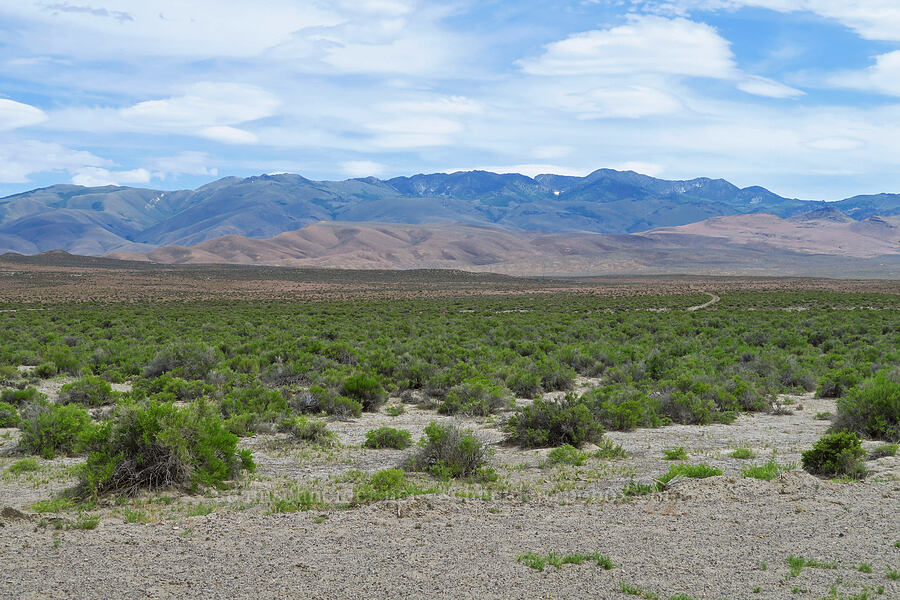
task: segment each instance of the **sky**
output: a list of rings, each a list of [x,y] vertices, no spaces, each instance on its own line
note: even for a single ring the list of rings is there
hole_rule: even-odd
[[[739,186],[761,185],[787,197],[830,201],[862,193],[900,192],[900,0],[343,0],[250,2],[227,0],[0,0],[0,196],[58,183],[126,185],[159,189],[193,188],[223,176],[294,172],[316,180],[472,170],[583,175],[601,167],[629,170],[667,179],[724,178]]]

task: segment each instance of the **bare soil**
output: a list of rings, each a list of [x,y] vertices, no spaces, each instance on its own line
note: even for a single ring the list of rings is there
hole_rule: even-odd
[[[7,469],[15,460],[16,430],[0,430],[0,597],[27,598],[624,598],[623,583],[667,599],[679,593],[695,598],[849,598],[868,591],[871,598],[900,597],[900,582],[885,575],[900,564],[900,459],[894,456],[867,462],[871,475],[862,482],[822,480],[797,469],[800,456],[829,426],[815,414],[835,410],[833,401],[805,396],[785,397],[792,415],[744,414],[733,425],[677,426],[607,434],[628,452],[624,460],[590,458],[582,466],[548,465],[546,450],[522,450],[503,444],[502,418],[462,420],[494,449],[490,462],[500,475],[498,482],[441,484],[422,475],[413,478],[435,493],[353,506],[353,486],[368,473],[400,465],[412,450],[370,450],[360,447],[367,430],[385,425],[409,430],[417,440],[430,420],[446,418],[408,403],[396,418],[384,411],[401,403],[396,397],[380,412],[328,425],[340,437],[340,447],[321,448],[290,441],[280,434],[262,434],[243,440],[258,462],[257,472],[231,489],[194,496],[172,493],[107,503],[90,511],[101,519],[94,530],[68,529],[79,515],[71,512],[36,513],[33,503],[53,497],[75,481],[72,469],[80,459],[39,460],[40,470],[15,476]],[[690,462],[720,467],[725,475],[699,480],[675,480],[666,491],[629,499],[620,493],[628,481],[651,482],[669,469],[662,450],[683,446]],[[599,553],[611,558],[616,568],[606,571],[592,563],[534,570],[516,560],[523,553]],[[327,504],[292,513],[272,513],[272,499],[292,497],[307,489]],[[786,470],[770,482],[741,476],[742,467],[775,459]],[[786,560],[793,555],[835,566],[831,568],[808,567],[792,578]],[[729,455],[735,447],[750,448],[757,457],[742,461]],[[596,384],[596,380],[582,379],[581,390]],[[862,563],[872,566],[871,574],[858,570]]]

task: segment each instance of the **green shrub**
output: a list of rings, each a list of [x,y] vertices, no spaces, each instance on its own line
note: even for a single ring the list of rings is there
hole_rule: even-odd
[[[58,454],[72,455],[80,452],[86,436],[90,434],[94,426],[90,416],[85,408],[77,405],[52,405],[44,403],[31,403],[23,409],[21,415],[21,436],[19,440],[19,447],[26,452],[48,458],[53,458]]]
[[[687,452],[683,446],[670,449],[664,449],[663,452],[665,460],[686,460],[688,457]]]
[[[849,391],[838,402],[838,408],[833,423],[833,429],[837,431],[850,431],[866,437],[893,442],[900,442],[900,381],[890,377],[887,373],[881,372],[875,377],[862,383],[860,386]]]
[[[826,398],[839,398],[843,396],[845,392],[859,383],[861,378],[859,373],[854,369],[848,369],[836,369],[828,371],[819,381],[816,390],[816,396]]]
[[[779,476],[783,471],[788,469],[789,466],[778,464],[773,457],[768,462],[758,465],[749,465],[742,468],[741,472],[743,477],[748,478],[752,478],[769,481]]]
[[[597,442],[598,449],[594,453],[595,458],[607,459],[618,459],[627,457],[627,453],[622,446],[618,444],[614,444],[611,440],[604,436],[601,440]]]
[[[379,501],[389,499],[399,499],[418,494],[430,493],[432,491],[421,488],[414,483],[408,480],[405,471],[398,469],[385,469],[377,472],[368,477],[364,482],[356,487],[354,491],[354,499],[356,503],[363,503]]]
[[[174,375],[187,379],[203,379],[218,362],[219,357],[214,349],[202,343],[190,342],[172,344],[157,353],[154,357],[145,367],[143,371],[144,377],[152,378],[170,372]]]
[[[869,454],[868,459],[872,460],[876,460],[883,457],[894,456],[897,454],[900,445],[893,443],[891,444],[883,444],[873,449]]]
[[[394,405],[390,406],[385,409],[385,413],[392,417],[396,417],[404,414],[406,410],[404,404]]]
[[[508,393],[502,388],[481,377],[467,379],[451,388],[438,408],[438,412],[445,414],[454,414],[461,413],[466,415],[487,416],[511,405],[512,399]]]
[[[372,412],[377,411],[380,406],[387,400],[387,394],[376,376],[365,373],[360,373],[347,377],[344,381],[342,387],[342,394],[361,403],[363,410]]]
[[[813,474],[831,476],[844,475],[853,478],[862,478],[867,473],[861,459],[865,454],[859,438],[855,433],[845,432],[838,432],[825,435],[817,441],[811,449],[802,453],[802,465],[805,470]]]
[[[260,429],[261,425],[274,423],[280,420],[288,411],[287,401],[280,392],[267,389],[257,382],[246,387],[237,388],[227,393],[220,403],[220,409],[223,416],[229,420],[229,428],[234,433],[241,435]]]
[[[336,443],[337,437],[335,433],[327,428],[327,423],[320,419],[300,416],[286,418],[280,423],[278,429],[280,431],[289,433],[295,440],[308,442],[320,445],[327,446]]]
[[[49,362],[44,362],[35,367],[34,372],[37,377],[44,379],[56,376],[59,370],[56,363],[47,361]]]
[[[553,449],[547,454],[548,460],[551,464],[557,464],[561,463],[576,466],[582,465],[587,459],[589,455],[585,452],[580,450],[569,444],[564,444]]]
[[[506,377],[505,384],[516,396],[527,398],[535,398],[541,391],[541,380],[538,374],[532,371],[524,369],[515,369]]]
[[[657,491],[657,486],[652,484],[637,482],[632,478],[623,488],[622,492],[625,497],[632,497],[650,494]]]
[[[408,447],[412,444],[411,434],[407,431],[388,427],[382,427],[371,430],[366,433],[366,439],[363,446],[367,448],[379,449],[383,448],[404,449]]]
[[[348,419],[352,417],[360,417],[363,411],[363,404],[356,400],[345,396],[336,395],[324,398],[320,403],[320,409],[327,414],[335,417],[339,419]]]
[[[10,403],[0,401],[0,428],[18,427],[20,423],[18,409]]]
[[[408,469],[418,471],[426,471],[442,479],[466,477],[474,474],[487,462],[487,449],[472,431],[462,429],[452,424],[442,424],[432,421],[424,430],[425,436],[419,441],[420,449],[407,464]]]
[[[91,407],[101,406],[107,404],[112,403],[116,396],[109,383],[98,377],[89,375],[77,381],[62,386],[59,396],[59,403],[73,403]]]
[[[361,416],[363,409],[363,404],[354,399],[339,395],[333,390],[314,385],[307,390],[296,394],[292,401],[293,408],[299,412],[308,413],[324,412],[327,414],[343,420]]]
[[[25,458],[14,462],[8,467],[7,472],[11,473],[18,476],[19,475],[26,472],[33,472],[41,469],[39,464],[34,458]]]
[[[756,455],[751,449],[747,448],[735,448],[730,454],[731,458],[742,459],[750,459],[755,457]]]
[[[598,423],[606,429],[620,431],[629,431],[639,427],[656,427],[666,424],[670,421],[659,413],[660,407],[659,402],[639,390],[615,386],[593,389],[584,395],[584,400],[594,414]]]
[[[55,345],[49,347],[43,351],[42,355],[45,363],[50,363],[55,364],[59,373],[67,373],[74,376],[78,375],[81,369],[81,364],[75,355],[71,347],[63,345]]]
[[[187,402],[196,400],[213,392],[215,388],[199,380],[187,380],[167,374],[163,374],[158,377],[147,379],[140,379],[134,383],[132,390],[132,396],[137,399],[144,399],[151,396],[155,399],[161,401],[174,401]]]
[[[584,401],[568,394],[563,400],[555,401],[535,400],[532,405],[519,408],[509,419],[504,426],[509,441],[523,448],[560,446],[567,443],[579,448],[586,442],[599,442],[602,438],[604,430]]]
[[[151,401],[118,406],[112,419],[95,431],[89,442],[90,455],[80,472],[82,495],[93,496],[108,493],[132,495],[143,489],[154,490],[172,487],[193,492],[200,487],[222,487],[226,482],[238,476],[242,470],[253,471],[255,466],[248,450],[237,450],[238,437],[225,429],[219,416],[198,403],[182,408],[170,402]]]
[[[325,503],[317,494],[310,490],[299,490],[287,496],[281,497],[274,497],[270,504],[270,513],[290,513],[325,508]]]
[[[20,406],[26,403],[38,402],[46,397],[33,387],[28,387],[22,390],[5,389],[0,392],[0,401],[14,405]]]
[[[685,463],[679,463],[671,466],[666,474],[657,479],[660,489],[664,489],[669,482],[676,477],[697,478],[706,478],[714,476],[722,475],[722,471],[718,469],[705,464],[692,465]]]

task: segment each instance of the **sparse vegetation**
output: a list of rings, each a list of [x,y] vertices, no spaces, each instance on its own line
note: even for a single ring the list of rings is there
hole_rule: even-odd
[[[609,558],[598,552],[587,554],[578,553],[561,555],[552,552],[545,555],[530,553],[519,555],[517,561],[531,568],[542,572],[547,564],[561,570],[563,565],[570,564],[580,565],[586,562],[592,562],[597,566],[605,570],[613,569],[615,566]]]
[[[663,453],[665,460],[670,460],[674,461],[687,460],[688,456],[684,446],[680,446],[675,448],[669,449],[664,449]]]
[[[776,478],[784,471],[789,469],[790,465],[784,465],[777,463],[774,457],[765,463],[757,465],[749,465],[742,468],[741,473],[743,477],[759,479],[768,481]]]
[[[877,447],[870,451],[868,458],[870,460],[876,460],[880,458],[891,456],[896,456],[900,445],[894,443],[892,444],[884,444]]]
[[[660,489],[664,489],[675,477],[695,478],[705,478],[715,476],[722,475],[722,470],[703,464],[692,465],[685,463],[679,463],[671,466],[667,473],[657,479]]]
[[[756,455],[753,451],[747,448],[736,448],[729,454],[732,458],[739,459],[753,459]]]
[[[13,463],[7,468],[7,472],[17,476],[23,473],[37,471],[40,469],[40,465],[34,458],[24,458]]]
[[[565,464],[575,466],[581,466],[588,458],[588,453],[580,450],[569,444],[564,444],[551,450],[548,454],[548,461],[552,464]]]

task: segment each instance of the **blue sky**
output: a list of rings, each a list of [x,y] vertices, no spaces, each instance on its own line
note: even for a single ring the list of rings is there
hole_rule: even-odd
[[[900,192],[900,3],[896,0],[686,0],[482,1],[350,0],[318,1],[147,0],[14,1],[0,2],[0,196],[54,183],[117,184],[167,189],[193,187],[223,176],[293,171],[314,179],[400,175],[479,168],[502,172],[584,174],[601,167],[628,169],[664,178],[723,177],[740,186],[762,185],[784,196],[833,200],[860,193]]]

